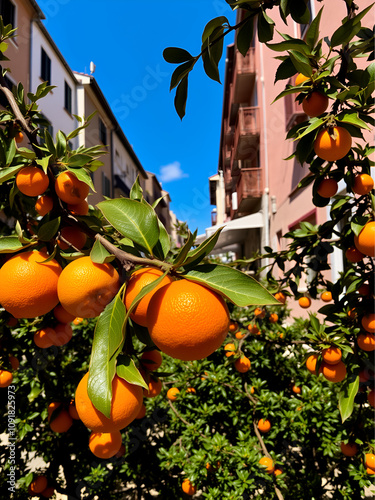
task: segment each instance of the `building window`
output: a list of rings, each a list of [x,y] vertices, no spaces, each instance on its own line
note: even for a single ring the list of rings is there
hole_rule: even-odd
[[[64,89],[64,106],[67,111],[71,114],[72,110],[72,90],[70,86],[68,85],[66,81],[63,83],[65,84]]]
[[[102,171],[102,192],[103,196],[110,197],[111,195],[111,189],[110,180]]]
[[[99,117],[99,138],[102,143],[102,144],[106,145],[107,141],[107,139],[106,128],[104,123]]]
[[[16,26],[15,17],[15,5],[9,0],[0,0],[0,16],[1,14],[3,20],[3,24],[6,25],[10,24],[14,27]]]
[[[41,52],[41,79],[48,83],[49,85],[51,82],[51,60],[48,56],[44,49],[42,47]]]

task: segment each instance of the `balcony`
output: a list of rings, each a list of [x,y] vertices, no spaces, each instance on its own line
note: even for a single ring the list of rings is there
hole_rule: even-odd
[[[249,103],[255,80],[256,75],[255,70],[255,48],[250,48],[245,57],[236,49],[235,54],[233,83],[232,98],[232,102],[239,104],[242,103]]]
[[[243,214],[252,212],[256,204],[257,204],[263,193],[262,176],[262,168],[242,168],[237,181],[237,187],[236,185],[238,208],[237,213]]]
[[[303,110],[302,105],[298,103],[295,99],[298,94],[294,93],[284,96],[285,115],[286,125],[286,130],[288,130],[295,125],[307,119],[307,117]],[[294,86],[295,82],[296,75],[288,83]]]
[[[231,162],[232,174],[235,174],[238,168],[238,160],[248,160],[252,165],[256,164],[258,155],[259,141],[259,132],[260,124],[258,107],[239,107],[234,135],[233,153],[231,157]]]

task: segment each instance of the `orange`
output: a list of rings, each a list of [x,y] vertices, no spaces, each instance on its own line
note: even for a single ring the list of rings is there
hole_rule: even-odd
[[[41,475],[37,477],[30,483],[30,491],[37,494],[42,493],[42,491],[46,489],[48,484],[47,479],[44,475]]]
[[[58,304],[53,310],[54,317],[61,323],[69,323],[73,321],[76,317],[65,310],[61,304]]]
[[[68,210],[74,215],[86,216],[88,214],[89,210],[89,205],[87,201],[86,200],[82,200],[82,201],[76,204],[69,204],[68,202],[67,206]]]
[[[142,404],[142,396],[143,392],[141,387],[136,385],[130,384],[115,374],[112,383],[112,391],[111,412],[109,418],[95,408],[89,397],[87,390],[89,374],[88,371],[81,380],[78,385],[75,396],[75,403],[78,414],[84,425],[93,431],[98,432],[112,432],[115,430],[120,430],[130,424],[135,418],[139,412]]]
[[[340,446],[342,453],[346,456],[351,457],[357,454],[358,452],[358,447],[356,443],[352,443],[348,442],[348,443],[341,442]]]
[[[127,310],[130,308],[132,302],[141,290],[147,285],[158,279],[164,273],[159,269],[147,267],[136,270],[133,274],[132,274],[126,286],[124,302]],[[147,326],[147,309],[151,299],[157,290],[163,286],[173,281],[171,277],[168,274],[152,291],[142,298],[130,315],[130,318],[136,323],[142,326]]]
[[[271,427],[271,422],[267,419],[260,419],[257,424],[258,428],[260,431],[265,433],[270,431]]]
[[[54,495],[55,491],[56,490],[52,487],[48,487],[41,492],[41,496],[45,498],[50,498]]]
[[[229,325],[229,329],[228,327],[229,332],[233,333],[237,332],[238,328],[238,327],[237,323],[233,322],[232,321]]]
[[[236,370],[241,373],[245,373],[250,370],[251,366],[251,362],[250,361],[246,356],[243,355],[235,361],[234,365]]]
[[[366,469],[367,474],[372,475],[374,475],[375,473],[375,469],[370,469],[372,468],[368,467]]]
[[[305,113],[310,117],[315,117],[319,116],[325,112],[329,104],[329,100],[327,96],[318,91],[314,91],[304,99],[302,103],[302,107]]]
[[[311,80],[311,78],[306,76],[301,73],[299,73],[296,78],[295,81],[295,86],[296,86],[300,85],[306,81]]]
[[[73,324],[77,326],[82,323],[83,319],[84,318],[77,317],[73,320]]]
[[[139,419],[145,418],[144,417],[146,414],[146,408],[144,404],[142,403],[141,407],[136,417],[134,418]]]
[[[276,477],[284,472],[280,469],[275,469],[273,473]]]
[[[325,302],[330,302],[332,299],[332,293],[330,291],[326,291],[321,294],[321,300],[323,300]]]
[[[58,197],[63,201],[69,204],[75,205],[81,203],[88,196],[89,192],[89,186],[85,183],[79,180],[72,172],[68,171],[64,171],[56,178],[55,185],[55,190]]]
[[[184,493],[190,496],[193,496],[196,492],[196,487],[191,483],[189,479],[188,480],[187,478],[183,480],[182,485],[182,489]]]
[[[235,344],[231,343],[229,343],[224,346],[225,354],[225,356],[228,357],[233,356],[235,354],[236,350]]]
[[[265,472],[269,473],[273,473],[275,468],[273,460],[269,457],[263,457],[259,460],[259,464],[260,464],[265,467]]]
[[[260,331],[257,325],[249,324],[247,328],[248,328],[249,332],[255,335],[260,335]]]
[[[369,403],[372,407],[375,407],[375,391],[373,388],[367,395],[367,399]]]
[[[254,386],[253,385],[250,389],[250,393],[253,394],[254,394],[255,390]]]
[[[24,134],[20,131],[16,133],[14,137],[16,143],[18,144],[22,142],[24,137]]]
[[[56,433],[62,433],[67,432],[72,425],[73,424],[73,420],[68,411],[64,408],[60,411],[56,411],[59,406],[62,404],[58,402],[52,402],[48,407],[48,420],[51,430]],[[55,410],[56,414],[54,415]]]
[[[325,198],[329,198],[333,196],[337,193],[338,188],[338,184],[335,179],[331,178],[324,178],[319,184],[318,189],[317,187],[317,192],[321,197]]]
[[[329,381],[335,383],[343,381],[346,376],[346,368],[345,364],[341,361],[339,361],[339,362],[333,365],[328,364],[324,362],[322,364],[322,372],[324,377]]]
[[[13,380],[13,376],[11,372],[7,370],[0,370],[0,388],[4,388],[9,386],[12,382]]]
[[[196,389],[193,387],[189,387],[186,389],[186,393],[191,393],[195,394],[196,393]]]
[[[375,221],[371,221],[366,224],[361,231],[358,236],[354,236],[354,243],[356,248],[363,254],[368,256],[375,257]]]
[[[361,323],[363,328],[368,332],[374,334],[375,332],[375,313],[371,313],[362,317]]]
[[[62,306],[74,316],[84,318],[92,318],[98,316],[104,309],[107,304],[113,299],[120,287],[120,280],[119,275],[115,268],[109,263],[98,264],[93,262],[89,256],[85,256],[72,261],[64,268],[59,278],[57,287],[58,297]]]
[[[121,432],[118,430],[111,432],[107,433],[97,432],[91,432],[89,439],[89,447],[91,451],[96,457],[104,459],[108,459],[116,455],[120,449],[122,443],[122,439]]]
[[[276,300],[277,300],[282,303],[285,304],[286,300],[286,297],[284,293],[282,292],[277,292],[274,296]]]
[[[142,352],[141,361],[142,365],[148,369],[148,370],[153,371],[157,370],[161,366],[163,358],[160,352],[154,349],[154,350]]]
[[[68,411],[71,417],[75,420],[80,420],[80,418],[77,411],[74,400],[71,400],[69,404]]]
[[[8,326],[12,328],[14,327],[18,324],[18,320],[15,318],[11,316],[6,323],[7,325]]]
[[[237,332],[236,331],[235,336],[238,340],[240,340],[245,337],[245,334],[241,332]]]
[[[66,250],[72,248],[72,246],[79,250],[83,248],[87,240],[87,235],[79,229],[75,227],[70,226],[66,226],[60,230],[60,234],[61,238],[59,237],[57,239],[58,246],[63,250]],[[62,238],[70,243],[70,245],[61,239]]]
[[[17,370],[19,367],[20,363],[18,359],[14,356],[10,355],[9,357],[9,361],[13,370]]]
[[[43,216],[50,212],[52,210],[53,206],[53,201],[52,197],[47,195],[43,195],[38,198],[35,204],[35,209],[39,215]]]
[[[275,323],[277,322],[279,318],[277,314],[275,313],[271,313],[269,317],[270,324],[271,323]]]
[[[357,343],[360,349],[367,352],[371,352],[375,350],[375,335],[370,333],[365,334],[363,333],[357,337]]]
[[[368,453],[366,454],[365,455],[365,463],[366,467],[370,468],[374,470],[375,470],[375,455],[372,453]]]
[[[57,261],[53,259],[45,263],[41,263],[49,257],[44,251],[27,251],[18,254],[12,257],[4,263],[0,270],[0,304],[16,318],[34,318],[45,314],[53,309],[58,304],[57,288],[57,284],[61,271],[61,267]]]
[[[316,369],[318,357],[319,357],[318,354],[313,354],[309,356],[306,361],[306,367],[310,373],[316,375],[317,373]]]
[[[341,361],[342,355],[341,349],[338,348],[338,347],[332,346],[328,348],[327,348],[322,351],[322,356],[325,363],[332,365],[334,365]]]
[[[47,327],[39,330],[34,334],[33,339],[34,343],[40,348],[44,348],[43,349],[51,347],[53,344],[51,336],[53,335],[54,331],[51,327]]]
[[[266,313],[265,310],[264,310],[260,308],[256,308],[254,311],[254,314],[257,318],[262,319],[264,318]]]
[[[178,395],[180,392],[178,388],[174,387],[171,387],[167,392],[167,397],[170,401],[174,401],[178,399]]]
[[[322,129],[318,134],[314,142],[314,148],[316,155],[324,160],[332,162],[341,159],[349,153],[352,143],[352,138],[349,132],[344,127],[336,126],[329,129]]]
[[[151,378],[148,384],[148,390],[144,389],[143,390],[144,397],[152,398],[157,396],[160,394],[162,387],[162,383],[160,379],[159,378],[153,379],[155,378]]]
[[[374,181],[372,177],[370,175],[366,174],[359,174],[354,177],[354,179],[353,192],[359,195],[365,195],[371,192],[374,187]]]
[[[186,279],[182,279],[170,283],[157,290],[151,299],[147,312],[148,320],[148,329],[152,340],[161,351],[175,358],[187,361],[202,359],[208,356],[221,346],[226,337],[230,321],[228,308],[226,303],[222,297],[210,289]]]
[[[16,184],[20,192],[28,196],[32,197],[41,195],[45,192],[49,185],[49,179],[47,174],[45,174],[43,170],[35,166],[29,166],[23,168],[17,173],[16,178]]]
[[[360,262],[364,257],[365,255],[361,252],[355,247],[354,246],[348,248],[345,253],[346,258],[349,262],[354,263]]]
[[[49,327],[41,329],[35,333],[33,338],[34,342],[38,347],[43,348],[47,348],[53,345],[58,346],[62,346],[66,344],[71,340],[72,336],[72,329],[70,325],[65,323],[59,323],[53,328]]]
[[[363,283],[357,290],[360,295],[366,296],[370,295],[371,291],[370,286],[368,283]]]
[[[349,310],[347,314],[349,318],[353,320],[354,319],[357,317],[357,311],[356,313],[355,308],[351,308],[353,309]]]
[[[293,385],[292,390],[295,394],[300,394],[302,392],[300,387],[295,385]]]
[[[303,296],[298,299],[298,304],[299,302],[300,307],[305,308],[309,308],[311,304],[311,299],[308,297]]]

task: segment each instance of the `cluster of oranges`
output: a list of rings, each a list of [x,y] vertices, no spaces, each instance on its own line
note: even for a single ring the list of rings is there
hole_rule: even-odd
[[[309,356],[306,361],[306,368],[313,374],[317,374],[322,373],[325,378],[329,381],[335,383],[343,381],[346,376],[346,367],[342,359],[342,353],[341,349],[335,346],[332,346],[322,350],[322,361],[319,369],[317,373],[317,366],[319,354],[315,353]]]
[[[48,480],[46,476],[41,474],[35,477],[29,485],[28,490],[29,495],[33,496],[37,495],[43,498],[50,498],[55,494],[55,490],[52,486],[48,486]]]

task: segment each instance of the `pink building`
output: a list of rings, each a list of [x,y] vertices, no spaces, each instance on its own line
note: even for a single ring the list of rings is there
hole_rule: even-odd
[[[288,130],[293,124],[307,119],[300,106],[294,102],[296,93],[273,103],[275,98],[285,87],[287,80],[274,82],[276,69],[281,62],[274,57],[280,54],[259,43],[256,34],[245,58],[236,48],[236,43],[227,46],[222,122],[218,171],[219,175],[210,177],[211,203],[216,206],[213,220],[217,223],[205,231],[207,236],[213,233],[219,225],[226,225],[217,244],[216,252],[234,251],[236,258],[250,258],[254,251],[261,251],[266,245],[276,250],[286,249],[288,242],[283,235],[303,221],[320,224],[329,219],[329,207],[317,208],[312,202],[312,185],[302,190],[297,190],[298,183],[309,171],[306,165],[302,166],[295,160],[283,160],[293,153],[294,143],[285,139]],[[320,27],[321,36],[333,33],[346,15],[345,2],[325,2]],[[279,17],[277,9],[273,9],[271,17],[276,21],[276,29],[296,38],[303,38],[308,25],[300,25],[289,19],[287,27]],[[343,252],[335,250],[331,256],[331,280],[335,281],[343,267]],[[323,4],[316,0],[310,0],[311,19],[316,15]],[[363,1],[360,6],[360,11],[369,5],[371,1]],[[300,283],[299,291],[305,292],[307,283]],[[239,10],[237,21],[241,20],[244,11]],[[276,32],[273,42],[282,40]],[[223,176],[223,190],[219,185]],[[344,185],[339,185],[339,189],[344,192]],[[371,24],[371,19],[365,19],[365,23]]]

